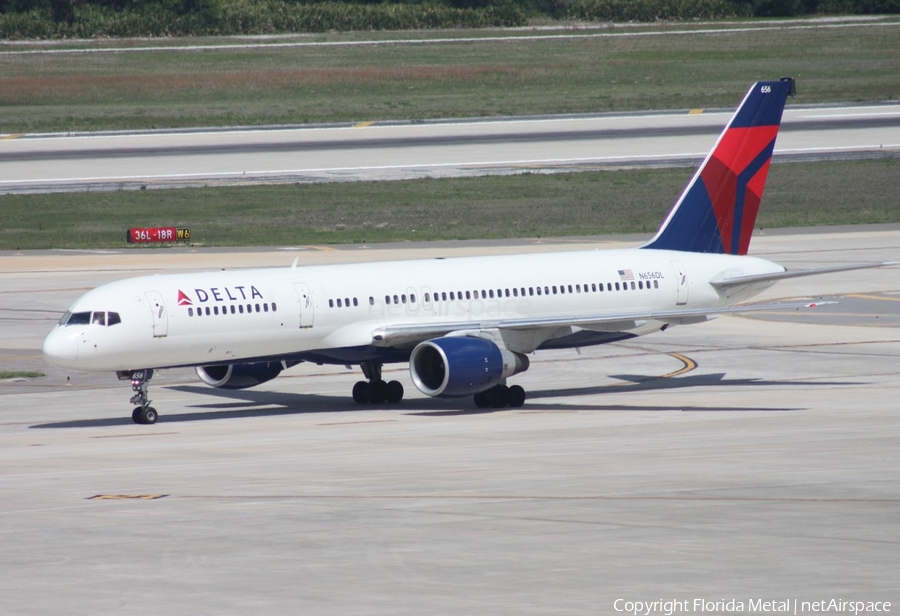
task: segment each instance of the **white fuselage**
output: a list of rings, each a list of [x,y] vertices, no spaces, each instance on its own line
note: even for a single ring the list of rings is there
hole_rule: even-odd
[[[233,363],[259,359],[314,358],[335,363],[359,363],[380,347],[391,346],[396,355],[386,355],[384,361],[403,361],[418,340],[381,342],[377,332],[390,328],[448,323],[448,330],[465,330],[466,322],[482,330],[494,322],[532,319],[535,327],[520,327],[504,341],[510,350],[527,354],[551,340],[572,346],[583,346],[573,335],[582,329],[640,335],[659,330],[665,322],[641,319],[588,327],[552,326],[553,321],[603,314],[630,314],[682,308],[715,308],[745,300],[770,284],[730,290],[727,298],[708,283],[719,276],[765,274],[784,271],[779,265],[754,257],[639,249],[624,249],[243,270],[147,276],[119,281],[96,288],[80,298],[68,312],[94,315],[86,322],[61,324],[45,339],[44,354],[51,363],[78,370],[105,371]],[[95,318],[101,312],[118,316]]]

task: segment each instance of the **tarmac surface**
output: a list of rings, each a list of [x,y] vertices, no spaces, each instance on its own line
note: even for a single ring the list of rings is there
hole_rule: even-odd
[[[116,279],[157,271],[302,263],[621,245],[619,241],[587,239],[487,246],[470,243],[222,252],[196,249],[0,254],[0,372],[43,372],[46,376],[0,379],[0,614],[618,614],[634,601],[687,601],[680,613],[729,614],[727,602],[788,601],[789,612],[815,601],[900,602],[900,271],[894,267],[783,281],[760,299],[826,296],[841,302],[802,313],[723,318],[614,345],[535,354],[530,371],[512,378],[530,393],[521,409],[483,410],[468,402],[427,399],[414,390],[404,364],[384,371],[405,384],[408,397],[399,405],[357,407],[348,396],[359,371],[302,364],[258,388],[228,393],[203,386],[189,371],[165,371],[151,382],[151,396],[161,415],[156,426],[137,426],[130,420],[130,387],[111,376],[70,373],[44,365],[39,350],[43,337],[70,303],[89,288]],[[750,252],[792,268],[898,259],[900,231],[893,226],[756,235]]]

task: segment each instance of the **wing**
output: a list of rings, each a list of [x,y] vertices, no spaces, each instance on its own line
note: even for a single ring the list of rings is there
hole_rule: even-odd
[[[752,304],[714,308],[641,311],[622,313],[607,313],[560,317],[537,317],[485,320],[453,320],[429,323],[388,325],[376,328],[371,335],[373,345],[386,347],[410,345],[433,338],[450,334],[463,335],[468,332],[475,333],[490,330],[496,330],[510,332],[553,331],[566,326],[598,331],[625,331],[635,329],[649,321],[656,321],[671,325],[697,323],[722,315],[777,310],[810,308],[835,302],[803,302],[799,301]],[[523,353],[534,349],[523,349]]]

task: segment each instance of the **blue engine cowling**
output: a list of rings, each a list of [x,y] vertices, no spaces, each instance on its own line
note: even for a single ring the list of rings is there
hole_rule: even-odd
[[[473,337],[442,337],[420,343],[411,353],[409,364],[410,375],[417,389],[428,396],[437,397],[461,397],[475,394],[494,386],[509,376],[527,370],[529,363],[527,357],[500,347],[492,341]]]
[[[201,380],[211,387],[229,389],[243,389],[255,386],[273,379],[285,368],[282,362],[261,362],[250,364],[218,365],[202,366],[196,367],[196,373]]]

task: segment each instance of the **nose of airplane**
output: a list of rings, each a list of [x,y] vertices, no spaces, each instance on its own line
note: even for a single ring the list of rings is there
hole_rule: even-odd
[[[44,342],[42,350],[44,359],[49,363],[58,367],[69,368],[75,364],[77,358],[78,344],[77,336],[71,332],[67,332],[65,328],[57,328],[49,333]]]

